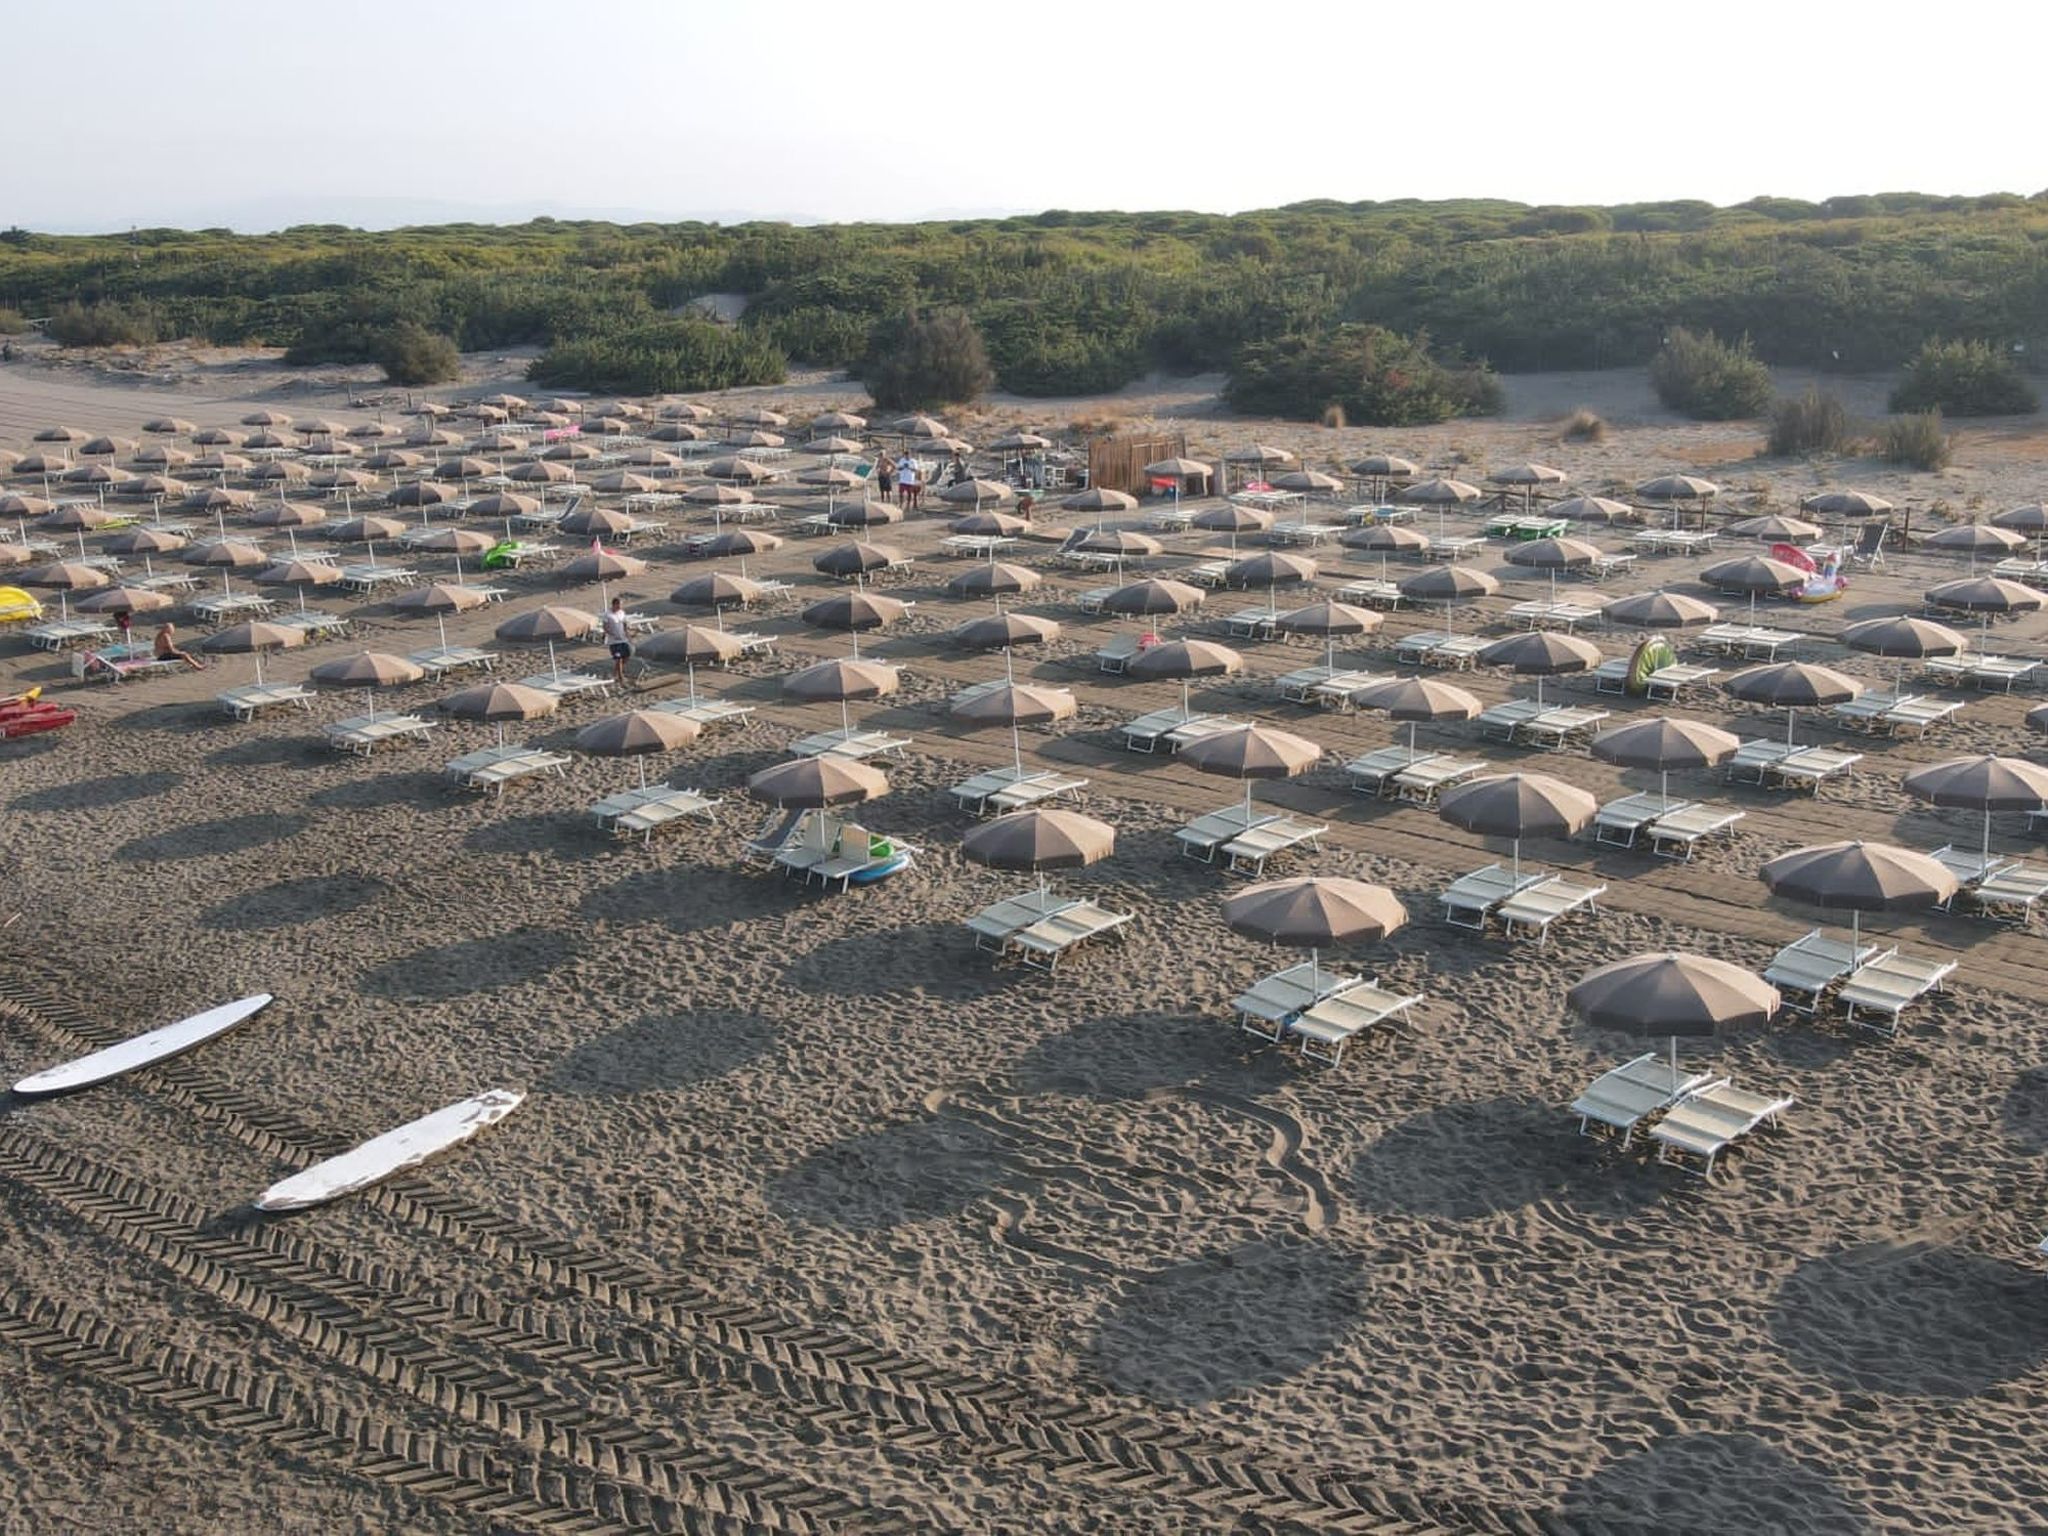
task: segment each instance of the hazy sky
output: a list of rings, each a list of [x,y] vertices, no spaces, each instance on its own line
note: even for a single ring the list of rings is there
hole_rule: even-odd
[[[1304,199],[1493,196],[1538,203],[1915,191],[2033,193],[2048,185],[2034,90],[1992,50],[2041,41],[2012,31],[2026,1],[1839,7],[1806,0],[1691,5],[1421,0],[1409,5],[1298,1],[888,4],[463,0],[73,0],[9,8],[4,109],[12,152],[0,158],[0,224],[67,230],[223,222],[250,229],[309,219],[378,224],[539,213],[881,219],[1054,207],[1239,210]]]

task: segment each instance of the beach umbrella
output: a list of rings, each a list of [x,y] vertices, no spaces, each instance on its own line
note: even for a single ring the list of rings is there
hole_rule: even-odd
[[[110,465],[98,463],[73,467],[65,471],[61,478],[68,483],[112,487],[123,486],[133,478],[128,472]]]
[[[587,582],[606,582],[625,579],[644,574],[650,568],[645,560],[613,551],[605,550],[594,540],[591,549],[563,564],[559,569],[560,578],[566,583]]]
[[[1564,499],[1552,504],[1546,514],[1572,521],[1610,523],[1630,518],[1632,510],[1626,503],[1596,496],[1578,496]]]
[[[1506,636],[1487,645],[1478,653],[1477,660],[1484,665],[1505,667],[1519,675],[1534,675],[1538,681],[1537,703],[1543,702],[1543,681],[1549,676],[1579,672],[1598,666],[1604,658],[1598,646],[1583,638],[1558,631],[1534,630]]]
[[[1690,719],[1661,717],[1628,723],[1601,733],[1590,743],[1593,757],[1625,767],[1657,770],[1660,775],[1660,798],[1668,806],[1668,773],[1672,768],[1691,769],[1716,766],[1731,757],[1740,747],[1740,739],[1726,730]]]
[[[748,427],[779,428],[788,425],[788,417],[769,408],[756,406],[743,408],[731,413],[728,418],[730,422]]]
[[[1860,954],[1860,915],[1866,911],[1922,909],[1947,903],[1959,889],[1956,877],[1929,855],[1887,844],[1852,841],[1803,848],[1774,858],[1761,867],[1760,876],[1773,893],[1827,910],[1849,910],[1852,920],[1852,954]]]
[[[1225,463],[1261,466],[1296,462],[1297,455],[1278,446],[1256,443],[1227,451],[1223,457]]]
[[[863,450],[863,445],[856,440],[846,437],[829,435],[815,438],[798,445],[797,451],[809,455],[825,457],[837,457],[859,455]]]
[[[862,477],[844,468],[828,465],[801,471],[796,478],[800,484],[823,487],[828,490],[828,509],[836,508],[836,498],[840,492],[859,488],[866,483]]]
[[[1563,470],[1536,462],[1528,462],[1490,473],[1486,477],[1489,483],[1515,487],[1530,487],[1546,484],[1563,484],[1570,478]]]
[[[1567,993],[1567,1005],[1590,1026],[1668,1039],[1673,1081],[1677,1079],[1677,1037],[1699,1038],[1767,1024],[1775,1017],[1783,1001],[1777,989],[1761,978],[1726,961],[1683,952],[1639,954],[1587,972]]]
[[[973,512],[956,520],[951,524],[953,534],[969,536],[1014,538],[1028,531],[1032,525],[1023,518],[997,511]]]
[[[1042,585],[1043,579],[1039,573],[1027,567],[1009,563],[993,561],[974,567],[948,580],[946,589],[950,596],[969,597],[1014,594],[1032,591]]]
[[[1242,780],[1245,792],[1245,816],[1249,822],[1252,781],[1293,777],[1307,771],[1323,754],[1323,748],[1305,738],[1265,726],[1252,724],[1228,728],[1202,737],[1181,749],[1180,758],[1200,771]]]
[[[0,497],[0,515],[18,518],[40,518],[54,510],[54,503],[44,498],[24,493],[9,493]]]
[[[299,587],[332,585],[344,579],[340,568],[324,561],[315,559],[291,559],[267,566],[256,573],[253,579],[260,584]]]
[[[1752,555],[1721,561],[1706,567],[1699,573],[1701,581],[1724,592],[1745,593],[1749,596],[1750,620],[1754,623],[1756,599],[1759,593],[1786,595],[1801,590],[1811,578],[1811,572],[1785,562],[1764,556]]]
[[[721,629],[702,625],[687,624],[678,629],[660,631],[645,638],[637,645],[637,653],[649,661],[688,665],[724,665],[744,654],[745,642],[737,636]]]
[[[842,410],[830,410],[814,416],[809,423],[809,429],[813,431],[864,431],[868,425],[868,418]]]
[[[1037,451],[1053,447],[1051,439],[1029,431],[1018,430],[997,438],[987,446],[993,451],[1011,453]]]
[[[547,644],[552,665],[555,644],[582,640],[599,629],[599,620],[583,610],[554,605],[548,605],[521,613],[498,624],[494,632],[499,641],[510,644]]]
[[[1717,497],[1721,488],[1715,483],[1701,478],[1683,474],[1668,474],[1646,480],[1638,484],[1635,489],[1636,496],[1644,500],[1662,502],[1696,501],[1703,502]]]
[[[591,489],[600,493],[635,495],[652,493],[660,489],[661,482],[647,476],[625,471],[617,471],[594,478]]]
[[[1301,877],[1257,884],[1224,900],[1222,907],[1223,920],[1232,931],[1267,942],[1311,949],[1311,992],[1320,996],[1319,959],[1321,948],[1343,943],[1383,940],[1406,924],[1409,914],[1395,893],[1383,886],[1340,877]]]
[[[421,467],[426,462],[423,454],[412,450],[401,448],[388,448],[371,454],[364,459],[363,464],[369,469],[388,472]]]
[[[966,622],[951,631],[948,638],[953,645],[968,649],[986,650],[1047,643],[1058,638],[1062,628],[1057,622],[1048,618],[999,611],[995,614]]]
[[[2021,758],[1980,755],[1942,761],[1905,774],[1902,784],[1906,792],[1940,807],[1976,809],[1983,812],[1982,860],[1987,866],[1992,813],[2001,810],[2035,811],[2048,805],[2048,770]]]
[[[1853,700],[1863,692],[1863,684],[1837,671],[1813,663],[1783,662],[1748,668],[1727,679],[1722,686],[1729,694],[1744,701],[1788,709],[1787,745],[1791,745],[1798,707],[1824,707]]]
[[[1271,478],[1270,484],[1277,490],[1300,492],[1306,494],[1331,493],[1343,490],[1343,482],[1337,477],[1322,471],[1300,470],[1282,473]]]
[[[386,605],[397,611],[440,614],[465,612],[486,605],[492,600],[488,594],[458,582],[454,583],[435,583],[411,589],[390,598]]]
[[[856,657],[832,659],[807,666],[782,678],[782,691],[790,697],[806,701],[836,701],[841,705],[842,732],[851,733],[848,703],[854,700],[872,700],[895,693],[901,684],[899,668],[886,664]]]
[[[1464,689],[1431,678],[1407,677],[1375,683],[1354,691],[1349,700],[1355,708],[1383,711],[1390,719],[1409,723],[1408,750],[1414,752],[1416,723],[1425,721],[1469,720],[1482,713],[1483,705],[1479,699]]]
[[[482,458],[471,456],[459,456],[452,459],[445,460],[436,465],[432,472],[435,479],[462,481],[483,477],[494,473],[497,466]]]
[[[289,427],[294,419],[290,414],[276,408],[260,408],[240,418],[241,425],[264,428]]]
[[[408,541],[413,549],[458,555],[484,553],[494,547],[498,541],[493,535],[475,529],[452,526],[445,526],[419,534]]]
[[[403,414],[425,419],[434,419],[444,417],[452,413],[452,407],[437,401],[424,400],[408,405]]]
[[[191,433],[191,439],[195,445],[210,447],[237,447],[242,445],[243,435],[222,427],[206,427]]]
[[[258,568],[271,563],[271,557],[257,544],[244,540],[221,538],[194,544],[179,552],[179,558],[188,565],[229,570]]]
[[[347,428],[346,437],[360,441],[373,441],[394,434],[397,429],[382,422],[372,421],[359,423]]]
[[[1432,477],[1404,487],[1396,493],[1396,500],[1407,503],[1443,507],[1468,503],[1480,499],[1484,493],[1476,486],[1452,478]]]
[[[696,546],[696,552],[701,558],[741,557],[769,553],[782,547],[784,540],[779,536],[751,528],[722,529]]]
[[[113,585],[114,577],[108,572],[98,567],[70,561],[58,561],[36,566],[14,578],[19,585],[63,591],[88,591]]]
[[[1968,553],[1973,573],[1978,557],[1983,554],[2004,555],[2026,543],[2025,535],[2004,527],[1975,522],[1955,524],[1940,530],[1923,541],[1923,548]]]
[[[506,472],[506,480],[524,484],[554,484],[571,482],[574,477],[573,471],[557,463],[540,460],[534,460],[514,466]]]
[[[1114,555],[1121,559],[1127,559],[1157,556],[1163,552],[1163,545],[1152,537],[1127,529],[1098,527],[1084,535],[1074,547],[1082,551]]]
[[[787,440],[778,433],[756,428],[732,436],[727,439],[727,445],[738,449],[763,448],[779,448],[785,446]]]
[[[1200,589],[1183,583],[1154,577],[1118,587],[1105,596],[1100,605],[1101,612],[1124,615],[1154,617],[1165,614],[1181,614],[1201,606],[1206,596]]]
[[[1719,610],[1712,605],[1688,595],[1657,590],[1618,598],[1603,605],[1602,614],[1609,622],[1643,628],[1676,629],[1711,623],[1719,617]]]
[[[453,430],[439,429],[415,430],[404,439],[410,445],[423,448],[459,447],[463,439],[461,435]]]
[[[892,547],[872,544],[862,541],[855,541],[831,547],[813,559],[813,568],[824,574],[845,578],[857,577],[898,564],[903,558],[900,551]]]
[[[902,523],[904,516],[902,510],[891,504],[873,501],[864,501],[834,508],[826,514],[827,522],[837,528],[866,528]]]
[[[1230,647],[1207,640],[1180,640],[1154,645],[1141,650],[1128,663],[1127,675],[1140,680],[1178,679],[1181,683],[1181,706],[1183,717],[1189,713],[1189,684],[1193,678],[1231,675],[1242,671],[1245,663],[1242,655]]]
[[[147,588],[117,585],[92,591],[73,606],[81,613],[145,613],[163,610],[174,606],[173,599],[164,593]]]
[[[1967,640],[1962,634],[1945,625],[1913,615],[1899,615],[1861,621],[1845,627],[1839,637],[1844,645],[1864,653],[1903,660],[1958,655],[1967,649]],[[1894,687],[1903,684],[1902,667]]]
[[[1376,479],[1411,478],[1419,473],[1419,468],[1415,463],[1394,455],[1381,453],[1366,456],[1352,462],[1347,466],[1351,473],[1363,478]]]
[[[175,496],[182,496],[188,489],[186,482],[163,474],[144,474],[131,479],[120,488],[120,495],[149,498],[159,501]]]
[[[391,505],[410,507],[429,507],[449,504],[453,499],[452,494],[442,487],[424,480],[413,480],[395,487],[387,498]]]
[[[1294,584],[1313,581],[1318,569],[1314,560],[1306,556],[1274,551],[1268,551],[1232,562],[1224,570],[1224,579],[1227,585],[1240,588],[1262,585]]]
[[[134,455],[134,463],[152,466],[173,467],[190,465],[195,455],[172,445],[159,443],[142,447]]]
[[[977,478],[970,478],[948,486],[940,492],[939,500],[948,504],[965,504],[977,508],[984,504],[1005,505],[1014,500],[1014,494],[1009,486],[1001,483]]]
[[[927,415],[915,414],[896,419],[891,425],[891,431],[898,435],[917,438],[942,438],[948,436],[950,430],[943,423]]]
[[[1038,872],[1041,896],[1047,891],[1046,871],[1086,867],[1109,857],[1114,850],[1115,830],[1111,825],[1077,812],[1039,807],[1012,812],[971,828],[961,839],[961,850],[964,857],[996,869]]]
[[[0,543],[0,568],[29,564],[35,557],[35,553],[24,545],[8,543]]]
[[[1384,622],[1382,614],[1353,605],[1323,600],[1292,610],[1274,619],[1274,628],[1281,633],[1322,636],[1326,643],[1326,670],[1335,673],[1334,656],[1337,639],[1341,636],[1358,636],[1376,632]]]
[[[92,437],[77,448],[78,455],[89,457],[110,457],[133,450],[136,446],[133,441],[104,434]]]
[[[1243,506],[1235,503],[1224,503],[1195,514],[1190,520],[1190,526],[1201,531],[1228,533],[1234,537],[1243,533],[1265,532],[1270,529],[1275,519],[1272,513],[1260,508]]]
[[[739,574],[719,572],[691,579],[672,590],[669,600],[677,605],[719,608],[730,606],[747,607],[767,596],[766,589],[759,583]]]
[[[74,444],[86,441],[92,435],[80,429],[64,425],[55,425],[38,429],[33,435],[32,441],[40,443]]]
[[[426,675],[424,668],[404,657],[388,653],[365,651],[353,656],[327,661],[313,667],[309,674],[314,681],[328,685],[372,689],[401,686],[421,681]]]
[[[737,456],[727,456],[708,460],[701,471],[711,480],[738,484],[751,485],[764,483],[774,478],[774,472],[759,463]]]
[[[197,430],[194,424],[179,418],[164,416],[158,416],[145,421],[142,428],[143,432],[160,435],[183,435],[192,433]]]
[[[815,757],[785,761],[753,774],[746,783],[749,795],[787,809],[820,809],[868,801],[888,793],[888,779],[879,769],[843,756],[828,753]]]
[[[1446,635],[1451,631],[1451,618],[1455,604],[1497,594],[1501,589],[1501,583],[1491,575],[1475,568],[1446,563],[1404,578],[1397,586],[1401,594],[1417,601],[1440,601],[1444,606]]]
[[[510,492],[499,492],[478,499],[469,509],[473,516],[502,519],[531,517],[541,510],[542,503],[538,498]]]
[[[74,503],[57,507],[36,520],[40,528],[55,531],[94,531],[116,520],[116,515],[90,503]]]
[[[541,461],[560,463],[571,463],[595,459],[601,456],[600,450],[592,444],[572,439],[566,439],[551,444],[544,448],[538,456]]]
[[[371,515],[346,520],[327,529],[327,537],[338,542],[369,543],[396,538],[406,531],[407,525],[395,519]]]
[[[695,505],[737,505],[751,503],[755,499],[751,491],[737,485],[715,484],[704,484],[689,488],[681,493],[685,502]]]
[[[1479,778],[1445,791],[1439,801],[1439,818],[1472,833],[1511,838],[1513,846],[1513,878],[1519,882],[1519,843],[1525,837],[1570,837],[1592,822],[1599,805],[1593,796],[1550,775],[1534,773],[1510,773]]]
[[[325,523],[328,515],[323,508],[279,500],[248,513],[247,520],[250,526],[264,528],[295,528],[317,526]]]
[[[652,441],[666,443],[684,443],[707,441],[710,434],[700,426],[687,422],[666,422],[650,429],[645,435]]]
[[[1802,543],[1822,536],[1823,531],[1819,526],[1801,519],[1775,514],[1741,520],[1727,525],[1723,531],[1730,536],[1756,539],[1773,542]]]
[[[35,453],[15,459],[11,472],[21,475],[39,475],[46,478],[63,473],[70,467],[67,455],[52,453]]]
[[[801,617],[807,623],[819,628],[855,634],[884,627],[901,619],[907,614],[909,605],[897,599],[859,589],[839,593],[809,605],[802,610]]]
[[[1176,501],[1183,483],[1191,479],[1199,481],[1203,486],[1208,486],[1213,472],[1208,464],[1183,457],[1173,457],[1145,464],[1142,471],[1149,477],[1173,480]]]
[[[1889,500],[1873,494],[1854,490],[1839,490],[1814,494],[1801,501],[1802,509],[1829,515],[1860,517],[1889,514],[1894,506]]]
[[[308,642],[308,633],[304,628],[254,621],[217,631],[200,641],[201,648],[212,653],[251,654],[255,661],[255,681],[259,685],[263,682],[262,655],[269,651],[300,647]]]
[[[2048,599],[2042,592],[2020,583],[1993,577],[1975,576],[1936,585],[1925,592],[1924,597],[1930,606],[1980,614],[1982,618],[1981,636],[1988,639],[1988,625],[1991,614],[2010,614],[2039,610]]]
[[[633,710],[599,720],[579,731],[573,741],[576,748],[585,753],[607,756],[631,756],[636,759],[640,788],[647,787],[646,756],[671,752],[690,746],[698,737],[702,728],[696,721],[661,711]]]
[[[1382,579],[1386,578],[1388,557],[1395,553],[1417,555],[1427,551],[1432,543],[1428,535],[1405,525],[1386,523],[1374,523],[1348,530],[1339,535],[1339,541],[1344,547],[1380,553]]]
[[[502,744],[505,723],[532,720],[553,714],[560,705],[560,695],[517,683],[493,682],[465,688],[438,701],[438,709],[460,718],[473,719],[495,724]]]
[[[583,435],[599,437],[628,435],[633,430],[630,422],[611,412],[617,407],[610,407],[604,412],[594,415],[586,415],[581,428]]]
[[[1549,575],[1551,600],[1556,601],[1556,573],[1560,570],[1581,570],[1589,567],[1603,555],[1598,547],[1584,541],[1568,538],[1545,537],[1512,545],[1504,552],[1507,563],[1520,567],[1545,570]]]
[[[974,725],[1008,725],[1012,731],[1014,767],[1018,778],[1023,776],[1020,729],[1023,724],[1049,724],[1070,718],[1078,712],[1078,702],[1070,690],[1018,683],[1008,677],[1000,686],[978,692],[952,707],[951,714]]]

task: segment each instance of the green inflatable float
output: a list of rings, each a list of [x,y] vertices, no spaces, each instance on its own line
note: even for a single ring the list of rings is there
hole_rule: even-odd
[[[1642,641],[1633,651],[1624,691],[1632,697],[1646,695],[1651,674],[1675,663],[1677,658],[1674,648],[1664,638],[1653,636]]]

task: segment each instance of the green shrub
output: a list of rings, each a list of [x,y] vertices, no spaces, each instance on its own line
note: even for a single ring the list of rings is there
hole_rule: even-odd
[[[1768,453],[1780,456],[1820,453],[1840,454],[1854,446],[1855,434],[1846,409],[1835,396],[1822,394],[1816,387],[1809,387],[1802,397],[1781,397],[1772,404],[1769,425]]]
[[[745,319],[745,328],[788,357],[820,367],[853,367],[867,354],[872,323],[859,314],[822,306],[809,306]]]
[[[1957,416],[2024,414],[2038,409],[2039,398],[2012,358],[1986,341],[1927,341],[1904,369],[1904,375],[1891,394],[1888,407],[1894,411],[1920,412],[1934,410]]]
[[[1598,443],[1605,440],[1608,432],[1608,425],[1602,417],[1587,408],[1578,408],[1567,418],[1561,431],[1561,439],[1569,442]]]
[[[886,409],[938,407],[975,401],[988,387],[994,378],[980,333],[963,310],[942,310],[923,317],[912,312],[895,326],[883,328],[862,368],[861,378],[877,405]]]
[[[1880,427],[1877,443],[1878,453],[1885,461],[1931,471],[1945,468],[1952,458],[1952,439],[1944,432],[1942,414],[1939,409],[1889,418]]]
[[[59,307],[51,316],[46,327],[47,333],[62,346],[144,345],[163,339],[161,320],[154,307],[146,304],[124,304],[109,302],[86,304],[71,302]]]
[[[557,342],[529,365],[528,376],[537,382],[556,387],[626,394],[680,393],[783,382],[787,375],[787,360],[780,350],[753,332],[700,319],[680,318],[665,320],[598,337]]]
[[[1227,382],[1225,397],[1234,410],[1315,422],[1333,406],[1341,409],[1345,420],[1354,425],[1411,426],[1498,412],[1502,401],[1498,379],[1483,364],[1441,363],[1430,355],[1427,336],[1404,337],[1376,325],[1346,325],[1322,335],[1295,335],[1243,348]]]
[[[29,328],[29,323],[26,317],[17,310],[0,305],[0,335],[18,335],[26,332]]]
[[[449,381],[459,377],[460,356],[453,339],[414,324],[407,323],[391,327],[375,339],[373,356],[390,382],[410,387]]]
[[[1733,344],[1723,343],[1710,331],[1698,334],[1676,327],[1650,364],[1650,380],[1659,398],[1668,407],[1701,420],[1731,420],[1758,417],[1768,408],[1773,394],[1769,370],[1756,356],[1748,336]]]

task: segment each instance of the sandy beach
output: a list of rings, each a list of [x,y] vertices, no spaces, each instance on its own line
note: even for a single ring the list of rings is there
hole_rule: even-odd
[[[1602,1070],[1649,1046],[1572,1020],[1565,991],[1605,961],[1677,947],[1756,969],[1827,916],[1771,897],[1756,873],[1776,853],[1838,838],[1975,846],[1979,818],[1909,799],[1901,774],[1967,752],[2027,753],[2038,685],[1981,694],[1923,740],[1865,739],[1802,710],[1799,734],[1867,754],[1814,798],[1685,775],[1685,789],[1745,813],[1734,841],[1683,863],[1578,840],[1526,842],[1522,860],[1605,884],[1598,915],[1563,921],[1541,948],[1443,926],[1437,893],[1509,848],[1349,788],[1339,765],[1405,729],[1277,701],[1273,678],[1322,657],[1320,644],[1248,642],[1243,675],[1193,685],[1197,705],[1283,726],[1326,749],[1319,767],[1256,796],[1329,825],[1321,846],[1267,872],[1352,875],[1396,890],[1412,921],[1385,942],[1323,956],[1424,998],[1408,1028],[1325,1069],[1250,1042],[1229,1017],[1231,996],[1298,955],[1231,934],[1219,907],[1246,879],[1177,855],[1174,829],[1241,796],[1239,783],[1120,748],[1117,725],[1179,692],[1098,672],[1089,653],[1136,622],[1084,614],[1072,598],[1096,580],[1024,545],[1047,585],[1012,605],[1066,626],[1016,670],[1079,696],[1077,718],[1023,737],[1026,756],[1088,778],[1081,808],[1119,830],[1113,857],[1055,881],[1135,919],[1050,975],[990,963],[961,922],[1031,880],[964,861],[954,782],[1011,757],[1007,731],[963,729],[946,700],[1003,668],[944,639],[989,604],[949,599],[937,515],[880,532],[917,562],[885,590],[918,606],[860,649],[906,668],[902,692],[856,712],[912,742],[863,820],[920,851],[907,874],[830,896],[741,864],[762,813],[744,782],[840,710],[782,698],[781,674],[848,648],[796,613],[837,588],[809,565],[830,541],[797,538],[747,566],[796,590],[749,621],[777,650],[696,679],[758,714],[650,767],[722,801],[712,821],[646,845],[597,832],[585,807],[635,780],[633,764],[592,757],[492,798],[449,789],[440,765],[494,733],[463,721],[367,761],[326,748],[318,724],[362,709],[360,692],[235,724],[213,702],[251,663],[100,689],[0,630],[0,695],[43,684],[79,724],[1,748],[0,1065],[14,1076],[259,989],[280,1000],[249,1026],[177,1062],[74,1097],[0,1103],[0,1529],[265,1530],[2010,1532],[2048,1525],[2039,1447],[2048,1371],[2048,977],[2039,930],[1957,913],[1876,914],[1865,930],[1960,968],[1891,1038],[1788,1012],[1768,1030],[1686,1046],[1688,1058],[1798,1103],[1707,1181],[1582,1136],[1565,1106]],[[1383,449],[1466,479],[1534,457],[1598,494],[1677,468],[1722,482],[1724,507],[1790,512],[1811,491],[1853,484],[1899,501],[1915,531],[2041,499],[2042,418],[1965,427],[1949,472],[1761,459],[1756,428],[1673,420],[1634,373],[1511,378],[1504,418],[1391,433],[1230,419],[1200,378],[1093,401],[997,401],[947,420],[976,443],[1014,425],[1179,429],[1197,457],[1267,440],[1319,466]],[[256,401],[355,422],[341,379],[179,363],[133,385],[32,360],[0,369],[0,447],[52,422],[130,434],[157,412],[231,424]],[[287,1219],[254,1216],[252,1196],[312,1159],[491,1085],[531,1094],[504,1127],[375,1193]],[[1903,550],[1832,604],[1761,611],[1817,638],[1798,653],[1876,683],[1894,671],[1831,637],[1968,569],[1961,556]],[[435,644],[435,624],[322,593],[357,636],[269,659],[266,674],[297,680],[320,659]],[[1490,741],[1458,723],[1419,738],[1614,797],[1656,776]],[[447,631],[469,645],[524,608],[598,598],[539,569]],[[1461,611],[1458,627],[1508,634],[1507,607],[1548,589],[1492,542],[1477,559],[1506,589]],[[672,586],[703,569],[658,535],[625,593],[673,629]],[[804,416],[861,399],[856,385],[820,379],[732,396]],[[1710,690],[1672,713],[1769,736],[1785,719]],[[1696,586],[1697,559],[1658,557],[1599,585],[1604,594]],[[585,698],[516,733],[553,748],[626,703]],[[1391,672],[1391,644],[1443,616],[1404,608],[1346,658]],[[2001,654],[2048,657],[2048,615],[1992,626]],[[1586,403],[1615,423],[1600,443],[1559,443],[1557,420]],[[1629,718],[1661,711],[1561,677],[1549,689]],[[476,360],[458,396],[519,385],[512,360]],[[1485,669],[1457,679],[1492,704],[1531,683]],[[1331,548],[1320,581],[1378,574],[1378,560]],[[2021,816],[2004,815],[1995,844],[2043,862]],[[1167,534],[1162,575],[1215,538]],[[1169,631],[1214,634],[1233,593]],[[681,671],[648,677],[633,703],[677,697]],[[378,702],[422,708],[453,685],[419,684]],[[1634,631],[1592,629],[1607,655],[1627,655]]]

